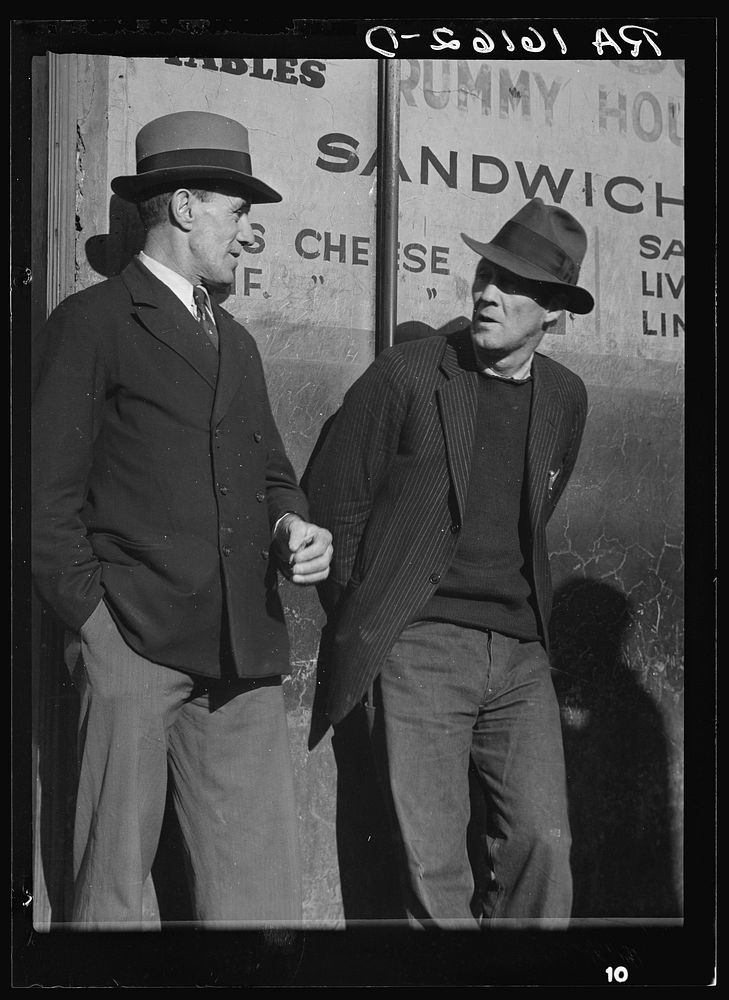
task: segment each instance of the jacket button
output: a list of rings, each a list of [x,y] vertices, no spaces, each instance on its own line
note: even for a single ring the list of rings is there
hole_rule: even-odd
[[[256,499],[259,503],[264,501],[265,499],[265,495],[260,491],[256,493]]]
[[[432,573],[429,578],[430,583],[435,584],[439,582],[441,577],[439,573]]]
[[[228,546],[223,546],[222,551],[223,555],[227,557],[231,555],[232,553],[232,549]]]
[[[224,485],[219,485],[219,491],[222,495],[226,495],[229,491],[228,487]]]
[[[256,443],[260,443],[262,439],[262,434],[258,432],[255,432],[253,436]]]

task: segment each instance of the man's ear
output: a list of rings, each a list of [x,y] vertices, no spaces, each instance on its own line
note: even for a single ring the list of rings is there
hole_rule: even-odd
[[[547,312],[543,324],[544,329],[553,326],[565,310],[567,306],[567,296],[562,293],[557,293],[551,297],[546,307]]]
[[[193,217],[193,203],[194,197],[191,191],[183,188],[175,190],[170,199],[169,208],[170,215],[172,222],[187,232],[191,228]]]

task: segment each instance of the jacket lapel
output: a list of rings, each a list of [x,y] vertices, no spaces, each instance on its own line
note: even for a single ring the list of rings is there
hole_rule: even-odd
[[[138,260],[133,259],[122,273],[121,277],[129,291],[136,314],[140,322],[149,333],[162,342],[186,361],[213,389],[217,382],[218,354],[204,339],[194,318],[175,294],[153,275]]]
[[[235,395],[252,369],[250,353],[246,354],[246,347],[236,331],[234,321],[213,302],[213,312],[219,336],[219,373],[212,415],[212,426],[217,425],[223,417]],[[244,393],[248,399],[249,394]]]
[[[549,465],[551,456],[558,437],[560,414],[559,398],[549,368],[543,364],[539,354],[534,354],[532,369],[534,382],[532,404],[527,443],[527,481],[530,521],[534,529],[538,521],[540,512],[545,500],[550,470]]]
[[[436,392],[443,429],[448,463],[461,519],[464,517],[475,429],[478,375],[473,365],[470,341],[468,334],[447,341],[440,367],[448,380]]]

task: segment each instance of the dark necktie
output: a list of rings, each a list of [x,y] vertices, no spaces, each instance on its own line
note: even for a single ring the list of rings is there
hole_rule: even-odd
[[[215,348],[218,349],[218,334],[215,326],[211,319],[208,309],[208,303],[207,292],[203,285],[195,285],[193,291],[193,296],[197,311],[197,318],[202,330]]]

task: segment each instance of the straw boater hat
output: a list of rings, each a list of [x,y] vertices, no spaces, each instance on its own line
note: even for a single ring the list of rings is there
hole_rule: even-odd
[[[185,111],[165,115],[150,122],[141,128],[136,139],[137,174],[117,177],[111,181],[111,189],[123,199],[136,202],[158,191],[199,182],[232,182],[242,187],[251,203],[280,202],[282,195],[253,175],[247,129],[239,123],[224,116],[207,112]]]
[[[556,206],[548,206],[538,197],[523,206],[499,231],[489,243],[481,243],[462,233],[461,237],[468,246],[486,260],[515,274],[529,279],[550,284],[566,294],[568,311],[580,314],[590,313],[594,306],[594,300],[589,291],[576,285],[587,246],[586,234],[579,222],[566,210]]]

